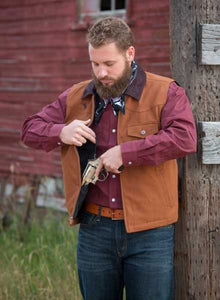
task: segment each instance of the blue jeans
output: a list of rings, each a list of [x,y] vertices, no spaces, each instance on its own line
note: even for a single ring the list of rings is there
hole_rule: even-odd
[[[109,218],[97,216],[87,212],[83,212],[79,232],[79,236],[77,253],[78,263],[78,270],[80,287],[84,300],[119,300],[123,299],[123,289],[125,285],[126,297],[127,300],[169,300],[173,299],[173,247],[174,225],[170,225],[154,229],[127,234],[123,220],[112,220]]]

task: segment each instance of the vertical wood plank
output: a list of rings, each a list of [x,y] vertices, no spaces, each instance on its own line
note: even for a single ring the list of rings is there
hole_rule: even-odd
[[[208,299],[220,299],[220,287],[219,280],[220,276],[219,259],[220,248],[218,227],[220,229],[220,220],[219,216],[220,206],[220,196],[219,192],[220,180],[220,170],[219,165],[202,165],[201,158],[201,149],[199,148],[198,153],[188,156],[184,161],[183,175],[181,181],[182,190],[180,193],[180,217],[176,229],[175,260],[175,282],[176,286],[175,291],[175,300]],[[196,121],[219,121],[220,113],[219,97],[220,93],[220,68],[216,66],[199,65],[197,44],[199,24],[216,24],[220,23],[219,9],[219,0],[207,0],[170,0],[170,26],[171,48],[171,58],[172,76],[185,88],[191,102],[192,108]]]

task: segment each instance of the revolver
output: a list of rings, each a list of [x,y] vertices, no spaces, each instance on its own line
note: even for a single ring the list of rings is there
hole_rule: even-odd
[[[91,183],[95,184],[97,180],[101,180],[101,181],[106,179],[108,175],[107,171],[106,174],[101,174],[103,175],[103,179],[99,179],[99,177],[95,176],[95,173],[98,166],[99,166],[100,160],[98,157],[97,159],[89,160],[85,169],[83,173],[82,184],[83,185],[89,185],[87,184]]]

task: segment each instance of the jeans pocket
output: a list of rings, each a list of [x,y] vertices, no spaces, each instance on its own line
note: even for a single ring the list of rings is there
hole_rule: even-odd
[[[97,222],[98,216],[94,214],[90,213],[86,211],[83,211],[80,216],[80,227],[83,228],[90,227],[96,224]]]

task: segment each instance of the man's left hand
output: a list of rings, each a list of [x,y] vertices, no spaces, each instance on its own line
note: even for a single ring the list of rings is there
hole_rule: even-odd
[[[120,145],[118,145],[111,148],[104,153],[99,157],[100,159],[100,163],[96,171],[95,176],[98,176],[100,172],[103,167],[107,170],[106,171],[118,174],[121,172],[117,169],[121,167],[123,163],[122,158]]]

